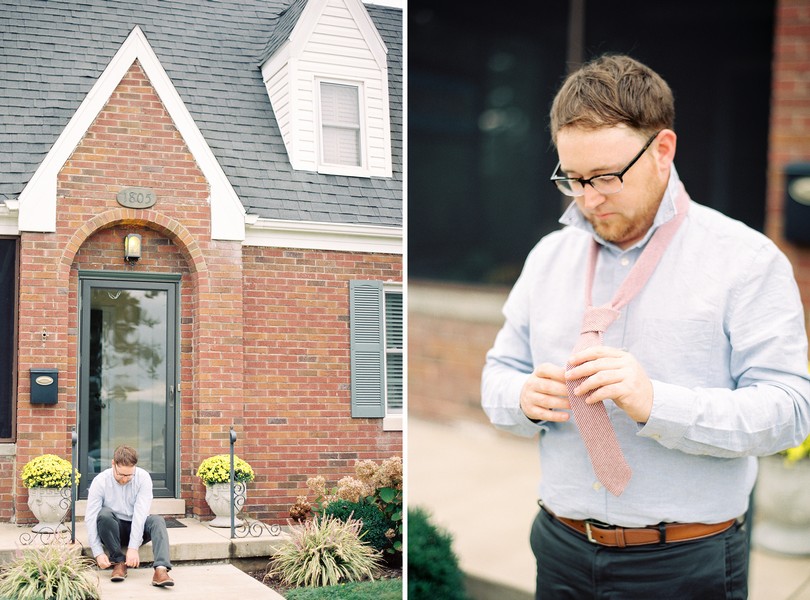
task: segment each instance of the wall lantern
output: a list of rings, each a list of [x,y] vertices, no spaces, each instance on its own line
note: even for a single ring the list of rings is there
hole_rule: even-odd
[[[126,261],[131,262],[137,261],[141,256],[141,235],[139,234],[131,233],[126,235],[125,242],[124,257]]]

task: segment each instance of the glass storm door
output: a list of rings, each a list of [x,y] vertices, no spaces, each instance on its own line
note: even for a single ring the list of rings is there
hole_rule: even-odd
[[[80,349],[81,354],[79,443],[80,497],[86,497],[88,487],[96,475],[110,466],[114,449],[122,443],[138,450],[139,465],[152,475],[155,497],[175,497],[175,426],[177,319],[177,291],[180,276],[169,276],[154,280],[81,275]]]

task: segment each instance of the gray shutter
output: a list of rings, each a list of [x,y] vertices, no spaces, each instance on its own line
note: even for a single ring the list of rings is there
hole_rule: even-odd
[[[384,294],[382,281],[350,281],[350,327],[351,357],[351,417],[381,418],[385,416],[384,397],[384,385],[385,345],[383,323]]]

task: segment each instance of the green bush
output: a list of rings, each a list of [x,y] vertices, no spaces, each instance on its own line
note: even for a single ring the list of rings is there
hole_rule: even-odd
[[[443,600],[466,600],[467,596],[464,587],[464,578],[458,564],[458,559],[452,548],[452,535],[433,524],[428,513],[421,507],[408,508],[407,554],[408,572],[408,600],[433,600],[439,598]]]
[[[360,540],[360,522],[352,519],[344,522],[332,516],[319,516],[313,519],[291,527],[289,540],[281,545],[269,562],[266,577],[278,577],[285,584],[295,586],[325,586],[360,580],[374,577],[381,563],[380,553]]]
[[[323,515],[331,515],[344,522],[351,518],[361,521],[361,538],[363,542],[367,543],[377,550],[383,552],[392,545],[392,540],[385,535],[388,530],[393,529],[394,525],[382,512],[377,506],[361,502],[352,502],[344,500],[336,500],[328,504],[323,510]]]
[[[12,561],[3,565],[3,571],[0,575],[0,600],[97,600],[101,597],[98,588],[98,578],[91,568],[95,563],[90,559],[83,557],[78,549],[58,542],[39,547],[26,549]]]

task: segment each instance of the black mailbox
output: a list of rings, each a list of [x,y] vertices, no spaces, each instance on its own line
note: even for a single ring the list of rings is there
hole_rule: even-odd
[[[785,166],[784,231],[785,240],[802,245],[810,245],[810,163],[794,163]]]
[[[58,399],[58,369],[36,369],[32,368],[30,371],[30,382],[31,386],[30,401],[33,404],[56,404]]]

